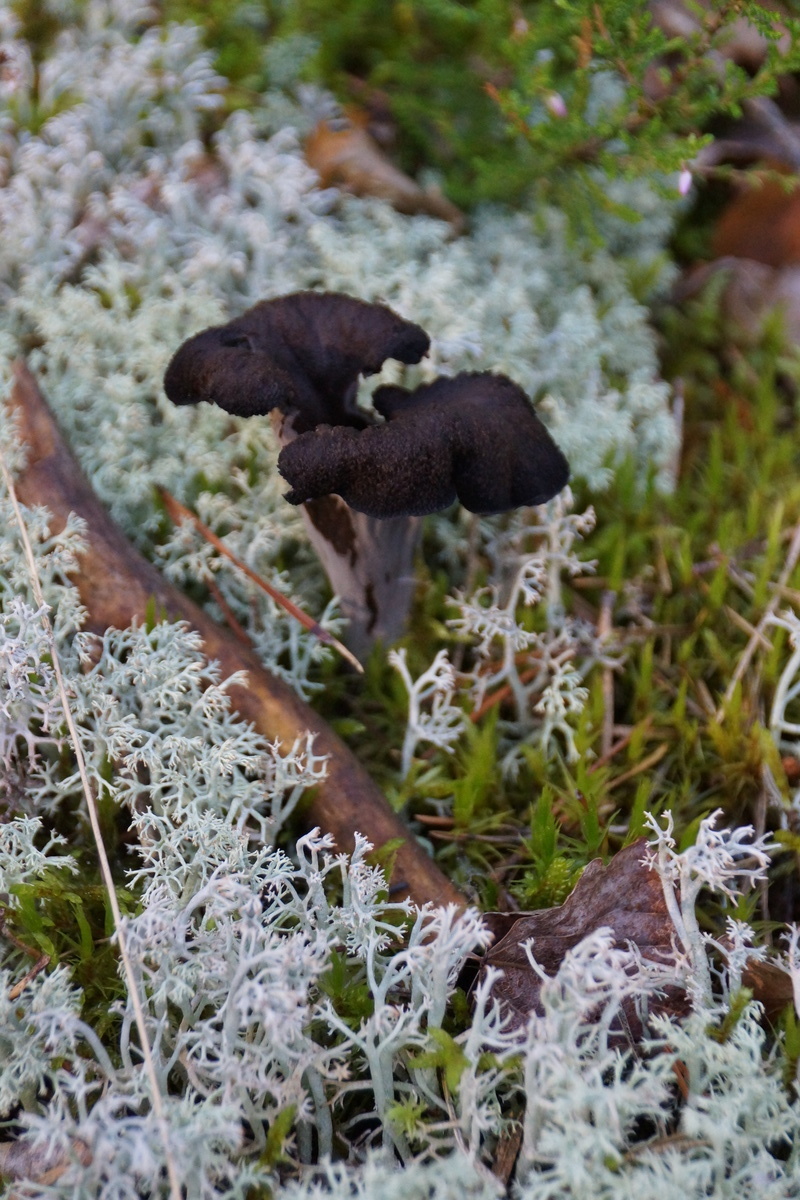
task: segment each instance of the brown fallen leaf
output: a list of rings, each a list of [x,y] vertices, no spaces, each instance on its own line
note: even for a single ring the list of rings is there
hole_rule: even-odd
[[[516,1124],[509,1129],[504,1130],[499,1137],[491,1167],[492,1173],[505,1187],[509,1185],[515,1173],[517,1161],[522,1144],[523,1132],[521,1125]]]
[[[744,189],[730,201],[717,222],[712,242],[712,250],[715,258],[730,257],[753,260],[777,268],[800,263],[800,186],[789,190],[777,179],[766,179],[758,186]],[[782,169],[780,163],[768,165]]]
[[[697,267],[685,275],[673,291],[677,304],[699,295],[710,281],[720,275],[725,276],[719,298],[720,311],[735,331],[737,339],[747,344],[759,340],[775,314],[779,314],[786,343],[790,346],[800,344],[800,264],[776,268],[749,258],[725,257]]]
[[[465,228],[465,215],[436,188],[423,188],[393,164],[364,127],[366,117],[352,108],[343,117],[320,121],[304,143],[307,162],[318,172],[322,186],[335,186],[359,196],[372,196],[388,201],[397,211],[407,214],[425,214],[449,222],[457,234]]]
[[[765,1015],[769,1021],[774,1021],[793,999],[793,985],[790,973],[777,962],[750,959],[742,974],[742,985],[752,990],[753,998],[763,1005]]]
[[[643,838],[619,852],[606,867],[599,859],[589,863],[572,893],[561,906],[525,914],[487,914],[485,919],[498,939],[484,955],[479,978],[489,966],[503,970],[492,991],[521,1027],[533,1011],[541,1013],[540,996],[542,981],[529,962],[523,943],[533,939],[533,953],[540,966],[551,976],[556,973],[565,955],[590,933],[602,927],[611,927],[618,947],[634,943],[645,957],[660,961],[670,958],[674,929],[668,914],[659,875],[643,862],[646,842]],[[689,1010],[688,997],[678,988],[665,989],[665,995],[650,1006],[652,1011],[679,1015]],[[634,1038],[641,1037],[641,1024],[631,1004],[624,1007],[628,1028]]]
[[[33,1146],[24,1140],[0,1142],[0,1179],[20,1181],[28,1181],[46,1185],[54,1183],[61,1177],[70,1165],[73,1157],[87,1167],[93,1158],[86,1144],[76,1139],[71,1143],[71,1154],[60,1151],[55,1152],[47,1146]],[[19,1193],[3,1193],[11,1199],[12,1195],[19,1195]]]

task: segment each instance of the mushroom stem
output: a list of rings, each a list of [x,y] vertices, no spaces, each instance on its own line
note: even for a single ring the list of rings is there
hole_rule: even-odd
[[[362,660],[375,642],[393,643],[404,631],[415,587],[414,558],[421,531],[421,517],[397,517],[380,520],[352,510],[339,496],[330,495],[303,503],[301,510],[309,538],[326,572],[348,622],[344,637],[348,647]]]
[[[339,495],[329,494],[305,502],[300,508],[309,539],[326,573],[349,624],[343,638],[350,650],[362,661],[376,641],[391,644],[403,634],[415,588],[414,560],[421,533],[421,517],[401,516],[380,519],[368,516],[351,508]],[[273,411],[271,418],[274,432],[281,446],[285,446],[297,436],[290,418]]]

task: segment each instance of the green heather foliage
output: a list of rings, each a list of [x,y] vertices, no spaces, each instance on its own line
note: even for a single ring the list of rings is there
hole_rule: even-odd
[[[531,191],[564,209],[573,221],[593,226],[596,206],[610,208],[625,197],[614,195],[620,177],[651,179],[678,172],[706,141],[709,119],[739,112],[743,101],[774,91],[778,70],[795,70],[800,62],[797,22],[782,9],[779,17],[792,42],[780,41],[774,5],[747,0],[717,0],[706,8],[690,3],[684,7],[681,37],[666,34],[655,22],[649,5],[636,0],[395,0],[290,0],[198,6],[189,0],[167,0],[166,15],[198,20],[217,55],[217,66],[247,90],[286,85],[301,77],[328,85],[342,102],[371,103],[397,125],[397,157],[408,172],[436,168],[451,198],[467,209],[486,201],[516,202]],[[754,73],[725,58],[726,47],[740,21],[750,22],[766,40],[764,61]]]
[[[674,950],[657,964],[595,930],[566,956],[524,1029],[512,1030],[493,1000],[491,971],[466,1000],[462,967],[490,936],[477,911],[423,910],[387,898],[387,880],[362,836],[349,858],[297,820],[303,795],[326,771],[310,741],[273,746],[231,711],[227,687],[189,629],[156,620],[91,639],[71,576],[84,532],[78,520],[51,537],[45,511],[24,511],[53,634],[36,603],[10,498],[0,500],[0,1141],[18,1139],[67,1169],[49,1182],[0,1180],[2,1200],[122,1200],[169,1196],[168,1162],[191,1198],[458,1200],[795,1195],[800,1185],[797,1016],[789,1009],[773,1029],[742,983],[746,961],[765,958],[764,893],[777,924],[796,920],[798,809],[780,755],[798,755],[800,570],[787,559],[800,515],[794,394],[797,369],[773,331],[744,358],[705,298],[682,316],[664,312],[665,373],[681,380],[687,407],[682,450],[645,305],[670,274],[664,251],[678,200],[658,192],[712,112],[726,111],[775,77],[708,70],[702,42],[682,48],[699,73],[647,120],[639,82],[648,57],[665,49],[640,4],[519,5],[476,3],[341,4],[135,6],[123,0],[0,3],[0,373],[25,354],[96,490],[128,535],[176,582],[223,619],[215,594],[246,628],[260,656],[337,726],[460,886],[483,906],[560,904],[589,860],[644,835],[674,922]],[[403,373],[390,363],[382,378],[409,383],[468,368],[505,370],[529,391],[573,462],[573,488],[542,509],[473,521],[457,510],[426,521],[411,630],[391,655],[378,647],[358,682],[186,526],[171,528],[154,485],[191,504],[237,555],[336,628],[341,624],[293,509],[283,503],[268,432],[209,406],[177,410],[161,393],[162,370],[182,338],[261,299],[308,286],[385,300],[432,333],[431,359]],[[409,165],[436,165],[475,199],[522,195],[544,162],[551,195],[574,180],[574,208],[478,206],[462,239],[435,222],[321,190],[300,151],[300,132],[354,69],[389,91]],[[101,821],[165,1112],[156,1112],[53,671],[57,649]],[[645,1043],[638,1050],[608,1033],[622,1006],[633,1002],[645,1016]],[[691,1014],[646,1020],[651,1001],[669,984],[689,989]],[[505,1188],[490,1171],[501,1140],[521,1135],[516,1179]],[[790,928],[773,949],[800,995],[799,934]],[[715,46],[745,4],[722,4],[702,36]],[[0,417],[0,449],[12,467],[25,455],[5,414]],[[752,665],[725,697],[754,625],[765,618]],[[601,188],[591,245],[578,238],[581,213]],[[12,996],[33,961],[24,948],[51,956],[49,966]],[[567,116],[539,111],[549,89],[562,97]],[[639,222],[624,224],[614,206],[634,208]],[[591,135],[595,157],[573,153]]]

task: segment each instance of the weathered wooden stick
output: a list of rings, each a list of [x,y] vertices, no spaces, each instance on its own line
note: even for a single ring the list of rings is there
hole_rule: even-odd
[[[309,808],[309,821],[332,833],[340,850],[351,850],[356,830],[364,834],[377,847],[400,838],[402,843],[396,857],[393,878],[418,905],[425,902],[466,904],[463,896],[432,861],[391,808],[365,770],[331,728],[282,681],[268,672],[255,654],[174,587],[127,540],[99,502],[65,442],[34,377],[22,361],[14,368],[14,382],[9,402],[18,414],[20,435],[27,446],[27,463],[16,481],[19,497],[27,506],[44,505],[51,511],[53,532],[62,529],[71,510],[87,521],[87,544],[75,582],[88,615],[85,627],[100,634],[111,626],[123,628],[135,621],[143,622],[149,605],[171,618],[185,620],[202,635],[205,655],[219,663],[222,679],[242,670],[247,671],[247,686],[232,685],[229,692],[234,709],[269,739],[291,744],[308,730],[315,735],[314,753],[328,755],[328,774],[316,790]]]

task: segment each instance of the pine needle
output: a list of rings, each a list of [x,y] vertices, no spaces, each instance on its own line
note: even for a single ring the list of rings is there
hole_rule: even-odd
[[[279,605],[323,643],[330,646],[346,659],[358,672],[363,674],[364,668],[354,654],[337,639],[275,587],[256,573],[234,554],[212,530],[205,525],[193,511],[181,503],[164,488],[159,486],[158,492],[165,505],[170,516],[176,524],[183,520],[191,521],[202,537],[212,545]]]

